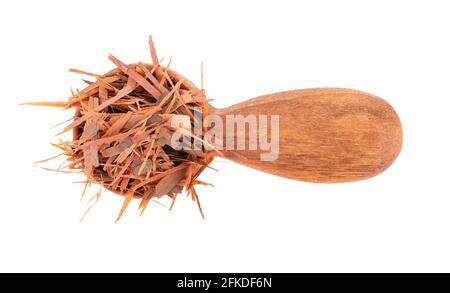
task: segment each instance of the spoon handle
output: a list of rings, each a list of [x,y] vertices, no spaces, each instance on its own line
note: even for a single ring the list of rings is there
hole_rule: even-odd
[[[392,106],[382,99],[370,94],[350,89],[332,88],[319,88],[315,89],[296,90],[265,95],[222,109],[213,109],[212,112],[224,120],[223,141],[224,150],[222,152],[226,158],[252,168],[280,176],[303,181],[326,183],[355,181],[368,178],[379,174],[391,165],[400,152],[402,143],[402,129],[400,121]],[[239,127],[239,118],[244,118],[247,123],[244,127]],[[242,137],[241,146],[238,148],[238,139]],[[248,126],[256,121],[257,125]],[[230,125],[235,126],[232,132]],[[242,150],[242,142],[246,144]],[[276,141],[278,135],[278,146]],[[257,145],[255,150],[255,139]]]

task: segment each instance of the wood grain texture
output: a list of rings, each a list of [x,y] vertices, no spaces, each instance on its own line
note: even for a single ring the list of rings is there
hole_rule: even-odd
[[[331,88],[319,88],[315,89],[296,90],[261,96],[224,109],[213,109],[214,114],[219,114],[224,120],[227,114],[242,115],[279,115],[279,155],[276,161],[260,161],[261,150],[246,150],[224,151],[224,155],[229,159],[249,167],[280,176],[303,181],[327,183],[352,181],[365,179],[376,175],[388,168],[399,154],[402,144],[402,129],[400,121],[395,111],[386,101],[373,95],[351,89]],[[248,147],[248,134],[245,140]]]

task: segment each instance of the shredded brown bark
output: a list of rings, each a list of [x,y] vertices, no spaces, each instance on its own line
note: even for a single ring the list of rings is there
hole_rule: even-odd
[[[189,117],[193,128],[194,122],[194,107],[201,107],[205,116],[207,103],[202,83],[202,90],[194,92],[183,84],[184,80],[172,80],[165,67],[160,66],[151,36],[149,41],[152,64],[126,64],[110,54],[109,59],[118,67],[103,75],[72,69],[70,71],[94,77],[95,81],[89,82],[87,87],[80,91],[74,92],[67,102],[41,102],[28,104],[42,106],[54,106],[75,109],[76,113],[69,125],[62,132],[73,131],[73,140],[52,144],[62,150],[66,156],[67,164],[60,167],[58,171],[81,171],[87,176],[86,187],[94,183],[100,184],[111,191],[126,196],[117,219],[118,221],[133,198],[139,198],[141,202],[139,207],[142,214],[150,200],[166,195],[173,199],[171,209],[177,196],[184,189],[197,205],[203,218],[203,212],[194,186],[198,184],[209,185],[196,179],[213,159],[213,155],[205,150],[195,151],[175,150],[169,144],[169,138],[173,132],[179,130],[169,124],[174,115],[184,115]],[[183,133],[193,140],[204,140],[191,133]],[[96,196],[97,201],[100,194],[100,190]]]

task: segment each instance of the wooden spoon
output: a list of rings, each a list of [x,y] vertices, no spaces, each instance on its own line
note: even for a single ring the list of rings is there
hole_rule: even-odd
[[[261,161],[262,151],[259,147],[255,150],[222,150],[224,157],[240,164],[279,176],[302,181],[324,183],[349,182],[369,178],[380,173],[390,166],[399,154],[402,144],[402,129],[400,120],[391,105],[381,98],[357,90],[338,88],[318,88],[312,89],[295,90],[260,96],[226,108],[218,109],[208,104],[208,114],[218,115],[225,121],[227,115],[256,115],[279,115],[279,146],[278,159],[271,161]],[[175,71],[166,69],[173,81],[184,80],[182,87],[193,92],[200,91],[193,83]],[[247,132],[243,139],[248,147],[249,136]],[[229,134],[236,141],[237,131]],[[80,134],[75,128],[74,135],[76,140]],[[223,143],[231,137],[223,136]],[[267,131],[271,131],[269,121]]]

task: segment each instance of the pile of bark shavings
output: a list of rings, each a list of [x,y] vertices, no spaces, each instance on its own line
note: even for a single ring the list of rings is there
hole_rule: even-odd
[[[171,210],[178,195],[184,190],[198,206],[200,213],[204,217],[196,190],[194,186],[199,184],[210,185],[197,179],[201,172],[206,169],[213,158],[211,153],[203,149],[199,151],[175,150],[170,145],[171,134],[176,130],[171,124],[171,119],[178,115],[187,115],[194,125],[194,107],[202,108],[202,115],[206,115],[207,101],[203,90],[193,90],[186,80],[177,80],[169,74],[167,67],[160,66],[154,45],[150,36],[149,40],[152,64],[126,64],[110,54],[109,59],[118,67],[105,75],[99,75],[73,69],[70,71],[94,77],[96,81],[84,81],[89,85],[81,91],[73,92],[67,102],[42,102],[28,104],[44,106],[54,106],[75,110],[75,115],[61,133],[73,131],[73,140],[52,144],[62,150],[66,160],[56,171],[79,170],[86,175],[84,193],[91,184],[96,183],[113,192],[124,195],[125,199],[116,221],[120,219],[133,197],[141,200],[139,207],[142,214],[150,201],[166,195],[172,199]],[[204,139],[191,134],[192,141]],[[98,200],[102,189],[93,197]]]

